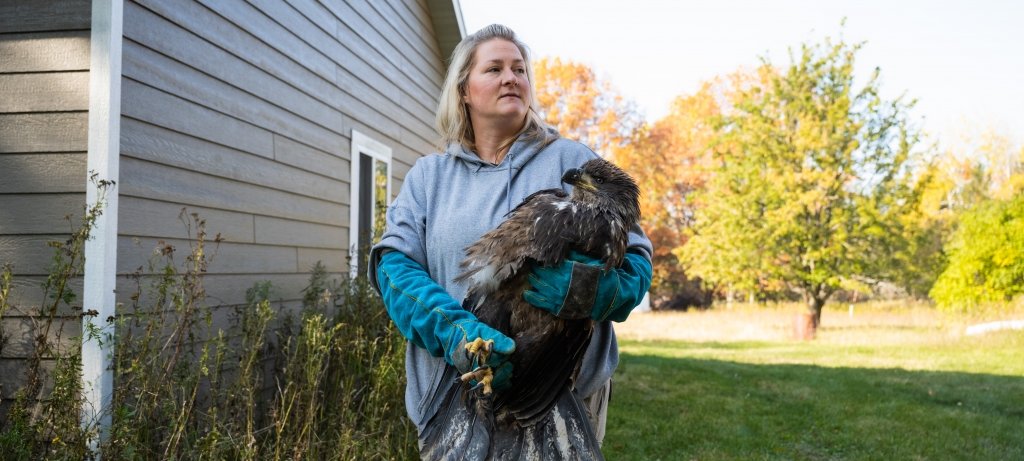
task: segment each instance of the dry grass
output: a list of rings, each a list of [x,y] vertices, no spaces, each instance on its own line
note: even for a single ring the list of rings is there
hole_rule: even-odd
[[[822,314],[822,322],[816,341],[827,344],[896,344],[941,342],[960,339],[969,325],[990,321],[1014,319],[1024,319],[1024,302],[1019,302],[997,312],[973,317],[941,312],[924,303],[896,301],[892,302],[868,302],[851,305],[828,304]],[[663,340],[696,342],[793,341],[794,324],[797,314],[804,311],[803,305],[798,303],[766,305],[736,304],[706,311],[634,313],[626,322],[616,325],[617,335],[622,339],[644,341]]]

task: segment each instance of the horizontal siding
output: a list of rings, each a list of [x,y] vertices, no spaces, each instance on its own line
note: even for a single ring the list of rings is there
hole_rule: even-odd
[[[285,218],[315,223],[344,226],[348,220],[348,206],[341,204],[265,188],[259,185],[225,179],[207,174],[126,157],[122,157],[120,165],[122,182],[120,193],[124,196],[153,199],[222,210]],[[124,219],[134,219],[130,216]]]
[[[49,299],[42,287],[46,279],[46,276],[31,276],[20,273],[13,278],[11,290],[9,294],[9,302],[12,307],[6,314],[4,318],[27,317],[37,316],[41,312],[49,311],[49,308],[41,310],[44,301]],[[82,293],[83,285],[82,278],[79,277],[69,281],[67,287],[74,293],[78,294]],[[59,316],[68,316],[81,314],[78,310],[61,304],[55,314]],[[46,255],[46,257],[52,257],[52,251]]]
[[[26,72],[44,72],[88,70],[90,57],[90,31],[85,30],[65,31],[0,35],[0,54],[3,58],[1,72],[7,73]]]
[[[366,50],[365,59],[378,58],[386,64],[374,66],[382,76],[399,86],[402,77],[413,85],[400,87],[402,94],[416,98],[420,92],[440,94],[440,81],[429,77],[432,69],[419,67],[409,64],[409,59],[419,58],[418,53],[408,47],[398,47],[385,37],[393,33],[385,22],[377,16],[370,6],[357,1],[352,3],[336,2],[329,3],[327,7],[341,22],[338,39],[359,50]],[[420,100],[417,105],[429,111],[431,107]],[[360,69],[352,67],[353,73],[358,73]],[[441,73],[437,70],[432,72]]]
[[[7,194],[3,196],[3,204],[0,208],[0,235],[25,234],[51,234],[56,231],[61,230],[70,231],[73,226],[79,226],[83,214],[85,203],[84,195],[77,193],[48,193],[46,194]]]
[[[298,262],[300,270],[307,272],[311,271],[317,262],[320,261],[328,272],[339,273],[349,271],[347,256],[349,251],[345,250],[328,250],[320,249],[298,248]],[[347,233],[345,236],[345,242],[349,241]]]
[[[24,317],[6,317],[0,320],[0,325],[3,329],[5,341],[0,346],[0,359],[15,358],[25,358],[31,356],[35,349],[35,338],[38,334],[33,327],[35,323],[41,320]],[[75,316],[73,317],[61,317],[55,318],[51,329],[57,346],[62,350],[66,350],[80,342],[79,333],[81,329],[81,317]]]
[[[204,288],[206,292],[208,305],[222,305],[226,306],[243,305],[247,302],[245,296],[247,290],[251,288],[258,282],[270,280],[273,288],[271,299],[277,300],[283,297],[295,298],[309,283],[309,273],[281,274],[275,273],[269,274],[255,273],[253,274],[207,274],[202,279]],[[124,275],[117,278],[117,289],[119,293],[133,294],[139,292],[139,286],[146,287],[155,282],[153,277],[142,276],[138,281]],[[123,312],[130,312],[130,308],[126,307]]]
[[[82,193],[83,204],[87,171],[86,153],[82,152],[67,153],[7,154],[0,153],[0,172],[4,172],[0,181],[0,198],[5,194],[30,193],[58,193],[77,192]]]
[[[9,399],[25,384],[24,358],[33,355],[35,339],[40,332],[33,326],[45,321],[39,317],[49,299],[42,287],[55,251],[47,243],[67,241],[72,228],[79,226],[85,203],[89,65],[91,2],[87,0],[0,1],[0,265],[11,264],[14,274],[9,301],[12,307],[0,319],[4,340],[0,348],[0,398]],[[61,303],[48,339],[65,346],[75,343],[82,332],[77,296],[70,307]],[[67,288],[78,295],[82,294],[82,279],[78,277],[70,280]],[[43,371],[53,370],[53,360],[43,360]],[[44,379],[44,395],[49,392],[53,382]]]
[[[50,241],[64,241],[68,238],[68,234],[48,234],[26,235],[17,234],[0,236],[0,266],[8,264],[12,266],[16,278],[24,276],[34,276],[47,274],[53,254],[53,249],[48,246]]]
[[[439,74],[443,75],[446,70],[446,65],[447,56],[442,56],[437,42],[429,13],[425,5],[415,2],[385,2],[381,3],[371,3],[385,18],[394,24],[396,28],[403,31],[403,37],[416,51],[419,55],[424,57]]]
[[[0,392],[0,396],[5,400],[15,399],[18,390],[26,384],[26,380],[24,362],[24,358],[0,358]],[[55,360],[41,360],[40,368],[46,375],[51,376],[55,368]],[[45,380],[41,389],[43,395],[48,395],[52,392],[53,386],[52,380]]]
[[[206,249],[206,256],[211,259],[209,273],[234,274],[289,274],[298,272],[297,249],[288,247],[221,242],[214,251],[212,241]],[[170,245],[175,249],[178,260],[183,260],[190,251],[190,241],[185,239],[141,239],[130,237],[121,237],[118,242],[118,263],[119,273],[123,275],[130,274],[142,263],[146,263],[165,245]]]
[[[218,112],[273,132],[299,139],[323,150],[336,151],[347,141],[344,137],[281,108],[233,85],[214,78],[131,42],[125,42],[124,76],[160,90],[186,99],[204,108]],[[339,125],[342,120],[340,113],[330,113],[329,121]]]
[[[347,203],[349,194],[347,183],[316,173],[281,164],[272,159],[250,154],[132,119],[125,119],[122,125],[123,135],[121,139],[122,155],[207,174],[319,199],[340,203]],[[132,182],[141,181],[143,178],[125,178]]]
[[[374,51],[368,46],[353,52],[334,38],[308,23],[303,24],[297,13],[284,7],[274,10],[279,16],[274,17],[279,21],[293,19],[288,30],[255,8],[235,2],[208,2],[208,6],[238,26],[250,32],[263,41],[270,44],[290,58],[313,70],[345,92],[363,101],[375,111],[381,112],[395,124],[397,129],[386,133],[398,140],[402,135],[401,131],[411,131],[423,142],[429,142],[434,132],[424,120],[408,116],[405,112],[409,106],[393,99],[395,95],[401,95],[408,88],[397,70],[389,72],[387,67],[374,66],[365,61]],[[354,118],[363,114],[353,113]]]
[[[122,83],[122,116],[144,121],[187,134],[250,154],[271,158],[273,154],[273,136],[272,132],[230,116],[210,110],[198,104],[139,82],[125,78]],[[122,129],[122,138],[132,135]],[[131,176],[122,175],[123,179],[131,180]]]
[[[0,112],[86,111],[88,107],[88,94],[80,89],[88,86],[89,76],[88,71],[78,71],[80,72],[0,74]]]
[[[347,184],[350,180],[351,168],[349,159],[350,153],[350,145],[346,143],[341,151],[334,153],[323,151],[280,135],[274,135],[274,159],[281,163],[308,171],[315,172]]]
[[[6,1],[0,2],[0,33],[56,31],[89,28],[91,15],[91,0],[30,0],[28,1]]]
[[[346,228],[339,226],[331,226],[263,216],[255,216],[255,242],[261,244],[316,248],[337,248],[348,240],[348,233]]]
[[[87,130],[88,116],[86,112],[48,112],[44,113],[28,113],[0,114],[0,153],[57,152],[85,151],[87,140]]]
[[[181,238],[187,235],[191,214],[195,213],[206,222],[207,231],[211,238],[219,234],[224,241],[240,243],[254,243],[254,220],[251,214],[200,207],[193,205],[185,206],[179,203],[161,201],[129,196],[120,196],[118,229],[121,234],[144,238]]]
[[[123,59],[118,268],[123,276],[146,264],[161,241],[177,248],[179,261],[188,249],[187,230],[177,217],[183,206],[205,219],[208,237],[219,233],[223,239],[205,277],[207,293],[219,304],[241,304],[245,290],[258,280],[271,280],[283,301],[299,299],[313,265],[319,260],[335,275],[348,272],[351,132],[357,129],[393,149],[394,193],[417,158],[434,149],[433,115],[443,75],[435,38],[424,34],[429,21],[424,5],[373,5],[363,2],[181,1],[142,0],[125,4]]]
[[[439,93],[441,88],[441,83],[430,78],[431,74],[440,74],[444,72],[439,55],[431,56],[431,50],[426,45],[426,40],[434,41],[432,36],[422,37],[416,35],[398,15],[399,11],[405,14],[409,14],[407,10],[396,10],[383,2],[353,1],[352,6],[361,18],[372,26],[368,37],[378,36],[387,43],[378,49],[387,54],[393,53],[401,58],[398,65],[403,72],[412,75],[421,76],[425,89]]]
[[[393,100],[400,103],[411,97],[415,104],[405,108],[410,111],[430,111],[430,106],[426,102],[439,93],[439,84],[421,70],[408,68],[402,64],[406,57],[393,47],[346,2],[331,2],[321,5],[308,1],[295,1],[291,7],[268,0],[256,0],[256,4],[260,10],[296,34],[307,43],[316,44],[317,49],[333,62],[360,80],[371,84]],[[322,18],[312,23],[322,25],[329,20],[336,25],[331,29],[310,28],[307,24],[311,17]]]

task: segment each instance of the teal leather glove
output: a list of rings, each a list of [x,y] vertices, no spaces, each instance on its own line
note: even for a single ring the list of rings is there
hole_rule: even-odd
[[[620,322],[625,320],[629,314],[640,302],[650,287],[652,275],[652,265],[643,255],[627,252],[621,266],[605,272],[602,261],[574,251],[561,264],[549,267],[535,266],[528,278],[532,288],[523,293],[523,298],[531,304],[561,318],[571,319],[590,318],[597,321],[611,320]]]
[[[416,262],[401,252],[391,250],[383,255],[377,269],[378,283],[383,300],[390,316],[402,334],[415,345],[425,349],[433,356],[440,357],[463,373],[470,372],[484,366],[491,368],[494,376],[491,386],[498,389],[506,387],[512,374],[512,365],[506,360],[515,349],[515,341],[480,321],[471,313],[465,310]],[[493,341],[491,352],[481,364],[481,354],[470,354],[465,347],[478,338],[487,341]]]

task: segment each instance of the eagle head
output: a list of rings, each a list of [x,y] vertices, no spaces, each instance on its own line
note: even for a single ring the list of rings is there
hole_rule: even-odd
[[[627,228],[638,222],[640,218],[639,199],[639,188],[631,176],[610,162],[602,159],[592,159],[583,164],[580,168],[573,168],[566,171],[562,177],[562,181],[574,187],[572,200],[595,206],[619,214]]]

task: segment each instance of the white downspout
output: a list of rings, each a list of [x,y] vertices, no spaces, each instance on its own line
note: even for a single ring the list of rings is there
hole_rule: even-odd
[[[92,232],[92,239],[86,242],[85,251],[83,310],[99,312],[94,316],[83,316],[82,343],[82,378],[84,403],[81,417],[83,427],[98,428],[98,433],[88,443],[94,452],[109,432],[113,377],[110,363],[113,350],[112,337],[90,338],[89,332],[114,333],[107,319],[115,314],[115,294],[117,250],[118,192],[115,186],[106,190],[106,202]],[[89,95],[87,171],[97,173],[100,180],[119,181],[120,121],[123,0],[94,0],[92,4]],[[93,204],[98,198],[98,187],[84,178],[87,182],[86,203]]]

